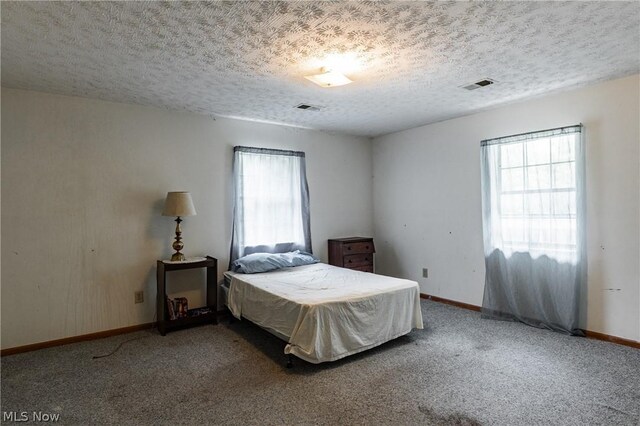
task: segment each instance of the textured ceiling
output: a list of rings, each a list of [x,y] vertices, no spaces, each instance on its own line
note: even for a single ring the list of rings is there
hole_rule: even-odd
[[[156,106],[213,115],[258,120],[359,135],[374,136],[466,114],[503,103],[635,73],[640,71],[640,3],[634,2],[274,2],[2,2],[2,82],[4,86]],[[330,64],[355,81],[352,85],[322,89],[302,77]],[[499,83],[473,92],[458,87],[488,77]],[[304,111],[292,108],[301,102],[321,106],[321,111]]]

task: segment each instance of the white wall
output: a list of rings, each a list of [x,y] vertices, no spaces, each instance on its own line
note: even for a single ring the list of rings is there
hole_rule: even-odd
[[[151,108],[2,88],[2,150],[1,329],[2,349],[153,321],[155,310],[155,259],[169,257],[175,222],[159,214],[167,190],[190,190],[199,216],[186,218],[183,227],[187,255],[211,254],[221,260],[219,279],[227,263],[231,224],[230,181],[232,146],[239,145],[305,150],[311,195],[313,251],[326,261],[326,238],[375,234],[378,272],[417,280],[425,293],[473,304],[481,305],[484,279],[480,201],[479,140],[487,138],[583,122],[586,126],[587,148],[589,268],[588,317],[583,326],[596,331],[640,341],[640,227],[639,75],[377,138],[373,142],[373,188],[371,143],[365,139],[285,127],[206,117]],[[133,304],[133,292],[145,290],[145,304]],[[429,279],[421,278],[421,268],[429,267]]]
[[[582,324],[586,329],[640,341],[640,281],[639,136],[639,76],[635,75],[585,88],[506,106],[489,111],[376,138],[373,143],[374,179],[374,235],[376,239],[378,272],[418,280],[424,293],[481,306],[484,286],[484,264],[482,238],[479,143],[483,139],[580,123],[586,127],[587,194],[588,200],[588,300],[587,317]],[[422,267],[429,267],[429,278],[422,278]]]
[[[307,174],[311,198],[311,225],[314,252],[327,261],[327,238],[372,234],[371,148],[368,139],[235,120],[217,119],[144,107],[2,88],[2,319],[2,349],[153,321],[155,312],[155,260],[169,257],[175,222],[159,215],[167,190],[191,190],[198,216],[185,218],[183,232],[186,256],[210,254],[220,260],[219,278],[227,266],[231,228],[231,174],[232,146],[241,145],[301,150],[307,154]],[[145,304],[133,304],[136,290],[145,290]]]

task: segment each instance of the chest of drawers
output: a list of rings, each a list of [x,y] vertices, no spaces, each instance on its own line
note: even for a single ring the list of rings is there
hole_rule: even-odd
[[[350,237],[346,238],[332,239],[328,240],[329,258],[329,264],[356,270],[367,272],[374,272],[374,256],[375,250],[373,238],[367,237]]]

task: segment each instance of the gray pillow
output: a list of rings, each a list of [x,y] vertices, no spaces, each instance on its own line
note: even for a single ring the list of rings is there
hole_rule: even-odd
[[[284,268],[318,263],[319,259],[309,253],[303,252],[297,250],[293,252],[283,253],[254,253],[235,260],[232,264],[232,271],[248,274],[266,272]]]

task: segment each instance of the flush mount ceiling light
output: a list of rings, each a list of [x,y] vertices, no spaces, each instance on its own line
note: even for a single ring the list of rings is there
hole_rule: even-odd
[[[327,68],[323,67],[320,74],[305,76],[305,78],[309,80],[322,87],[335,87],[344,85],[352,83],[352,80],[340,73]]]

